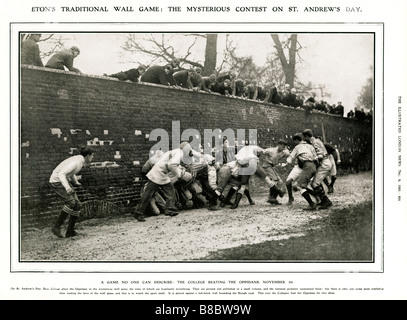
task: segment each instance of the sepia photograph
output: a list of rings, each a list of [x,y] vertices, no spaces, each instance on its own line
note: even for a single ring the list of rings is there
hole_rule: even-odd
[[[257,0],[250,3],[242,0],[226,3],[180,0],[154,3],[102,0],[89,4],[69,3],[65,0],[41,3],[30,0],[7,3],[2,11],[3,77],[2,139],[3,161],[1,276],[0,297],[9,300],[133,300],[148,317],[224,315],[245,315],[257,318],[269,310],[268,300],[331,300],[406,299],[406,254],[405,121],[406,58],[406,4],[398,0],[361,2],[312,0],[308,1],[291,0],[282,4]]]
[[[244,270],[240,263],[255,271],[259,263],[267,270],[280,263],[292,264],[301,270],[303,263],[339,265],[356,263],[360,272],[381,261],[382,249],[382,204],[375,183],[382,175],[381,128],[382,74],[382,25],[357,26],[350,30],[342,25],[319,27],[314,31],[300,25],[275,28],[268,25],[256,31],[228,31],[199,29],[166,31],[127,29],[123,31],[105,25],[102,31],[64,27],[53,30],[50,25],[16,25],[13,33],[18,70],[12,70],[18,85],[18,122],[16,130],[18,142],[18,209],[12,219],[13,235],[19,239],[10,247],[20,267],[40,265],[47,270],[56,270],[64,263],[75,263],[74,270],[81,269],[81,263],[103,262],[122,263],[133,270],[148,263],[160,263],[163,271],[169,263],[175,270],[178,263],[187,263],[192,269],[196,263],[205,270],[216,265],[225,270],[237,263],[237,270]]]

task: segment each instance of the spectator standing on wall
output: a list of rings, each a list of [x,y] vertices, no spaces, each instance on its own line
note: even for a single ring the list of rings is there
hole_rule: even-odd
[[[146,71],[146,66],[142,65],[141,65],[137,68],[132,68],[126,71],[122,71],[114,74],[109,75],[103,74],[106,76],[116,78],[122,81],[128,81],[137,83],[142,74]]]
[[[45,67],[54,69],[65,70],[66,67],[69,71],[70,71],[78,73],[82,72],[78,69],[73,67],[73,63],[75,58],[80,54],[80,50],[77,46],[73,46],[69,49],[63,50],[56,53],[49,59],[45,66]]]
[[[91,163],[94,156],[93,151],[87,147],[81,148],[80,155],[71,156],[60,163],[53,171],[49,180],[50,186],[59,197],[64,201],[64,205],[60,214],[57,218],[52,228],[52,233],[61,238],[63,237],[60,230],[61,227],[69,215],[68,227],[66,231],[65,237],[72,237],[78,235],[74,229],[77,220],[80,214],[81,204],[75,191],[73,185],[78,186],[82,185],[78,181],[76,175],[83,167]]]
[[[40,50],[38,45],[37,42],[39,42],[41,37],[41,34],[34,33],[36,34],[29,34],[26,39],[22,41],[21,48],[21,64],[31,65],[35,66],[42,67],[44,66],[42,61],[40,57]]]
[[[342,118],[344,114],[344,106],[341,104],[343,103],[339,101],[337,105],[334,110],[334,114],[340,115]]]

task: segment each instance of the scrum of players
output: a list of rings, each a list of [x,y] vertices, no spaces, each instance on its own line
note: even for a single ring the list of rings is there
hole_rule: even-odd
[[[288,200],[284,205],[292,205],[294,201],[294,192],[298,191],[308,204],[303,210],[321,210],[330,208],[332,203],[327,194],[334,192],[334,185],[336,178],[336,164],[341,162],[338,150],[330,144],[322,142],[320,137],[315,137],[310,129],[306,129],[302,132],[294,134],[292,138],[296,146],[289,152],[286,140],[279,140],[277,146],[268,148],[262,148],[256,145],[251,145],[246,142],[244,146],[231,145],[227,139],[223,138],[221,150],[222,160],[218,161],[214,156],[215,150],[210,154],[194,151],[189,142],[182,142],[178,148],[165,152],[158,150],[147,160],[142,169],[146,181],[142,189],[140,200],[134,211],[134,217],[139,221],[145,221],[146,217],[162,214],[170,216],[178,215],[180,211],[189,209],[206,208],[210,210],[219,210],[223,208],[237,209],[244,195],[250,205],[255,205],[251,195],[255,190],[250,190],[250,178],[256,175],[268,190],[267,203],[271,206],[277,206],[282,205],[282,200],[288,193]],[[278,167],[283,168],[290,164],[292,168],[284,182],[278,171]]]

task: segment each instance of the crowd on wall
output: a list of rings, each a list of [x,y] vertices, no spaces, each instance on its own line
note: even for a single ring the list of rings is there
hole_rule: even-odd
[[[307,97],[289,84],[285,84],[282,88],[277,88],[276,83],[270,82],[260,86],[256,80],[241,79],[233,72],[214,73],[208,76],[202,76],[202,67],[193,67],[186,69],[180,67],[180,60],[175,58],[167,64],[147,66],[143,65],[113,74],[103,74],[107,77],[115,78],[122,81],[152,83],[160,85],[177,87],[195,91],[204,91],[209,93],[256,101],[295,108],[304,109],[307,113],[316,112],[327,113],[344,117],[344,107],[341,101],[332,105],[323,100],[316,100],[314,95]],[[75,46],[55,53],[44,66],[40,57],[40,51],[37,42],[41,39],[41,34],[29,34],[21,43],[21,63],[31,65],[80,73],[82,72],[73,66],[74,60],[80,53],[80,49]],[[372,122],[372,111],[366,112],[362,109],[356,108],[347,113],[347,117],[362,121]]]

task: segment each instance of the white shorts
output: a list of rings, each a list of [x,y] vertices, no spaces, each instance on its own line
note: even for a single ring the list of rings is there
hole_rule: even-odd
[[[329,175],[332,176],[336,176],[337,172],[335,161],[334,156],[330,154],[328,158],[330,161],[332,165],[332,167]]]
[[[322,160],[322,161],[317,169],[317,170],[316,174],[315,174],[311,184],[313,188],[320,185],[323,181],[323,179],[329,175],[331,171],[332,167],[332,165],[329,159],[327,158],[326,158]]]
[[[295,165],[289,174],[286,180],[292,180],[290,181],[295,182],[298,178],[302,171],[302,169],[297,165]]]

